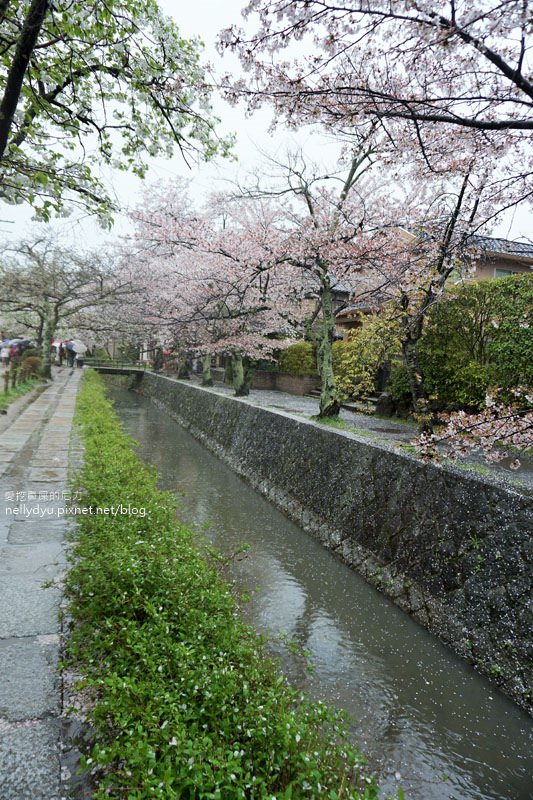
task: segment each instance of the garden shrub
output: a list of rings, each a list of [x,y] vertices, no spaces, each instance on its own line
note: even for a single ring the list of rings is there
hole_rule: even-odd
[[[317,702],[311,702],[288,686],[257,636],[240,620],[232,593],[206,556],[211,552],[175,519],[176,501],[173,495],[157,489],[157,473],[137,459],[103,391],[101,379],[91,371],[84,381],[76,412],[85,445],[85,462],[77,483],[82,494],[81,504],[92,508],[130,505],[146,511],[145,516],[80,515],[77,542],[66,588],[73,625],[67,655],[93,696],[88,720],[97,732],[87,764],[97,769],[99,785],[93,798],[213,800],[315,798],[375,798],[375,783],[361,771],[361,756],[348,744],[342,715]]]
[[[28,348],[23,352],[22,357],[23,360],[28,357],[36,357],[41,358],[42,352],[40,348]]]
[[[100,347],[94,347],[92,353],[90,357],[96,360],[101,361],[107,362],[112,360],[110,355],[106,348]]]
[[[419,346],[419,359],[428,392],[436,397],[435,405],[440,409],[462,407],[477,409],[482,407],[489,387],[501,387],[507,391],[519,385],[531,385],[533,381],[533,327],[531,316],[533,305],[533,276],[517,275],[504,278],[469,283],[453,290],[448,299],[437,305],[428,317],[425,331]]]
[[[408,370],[403,363],[395,363],[392,368],[387,386],[387,390],[398,407],[403,408],[407,410],[411,404],[411,393]]]
[[[33,355],[24,355],[20,364],[21,371],[26,378],[39,376],[41,374],[42,364],[42,360],[40,357]]]
[[[348,341],[335,342],[333,346],[333,367],[339,390],[344,398],[355,398],[371,395],[376,389],[377,371],[399,354],[401,348],[397,322],[388,316],[389,315],[368,317],[363,326],[350,332]]]
[[[317,375],[317,370],[315,349],[312,343],[305,341],[301,341],[287,347],[280,353],[279,360],[279,371],[298,376],[311,375]]]

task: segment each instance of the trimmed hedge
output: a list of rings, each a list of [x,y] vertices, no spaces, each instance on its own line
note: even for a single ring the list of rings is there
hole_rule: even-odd
[[[146,510],[145,516],[79,515],[78,541],[66,585],[74,625],[68,645],[68,658],[84,676],[83,685],[90,688],[94,701],[89,717],[97,735],[86,765],[98,768],[99,785],[94,798],[179,798],[201,800],[323,798],[376,798],[376,784],[362,772],[362,756],[347,743],[343,715],[304,697],[288,686],[257,636],[239,618],[234,597],[213,566],[190,531],[175,520],[176,498],[157,489],[157,473],[137,459],[95,373],[87,374],[76,409],[85,447],[85,463],[78,481],[84,505],[93,509],[124,505]]]
[[[280,352],[279,359],[279,370],[286,373],[297,376],[314,375],[318,375],[316,360],[315,348],[312,343],[305,341],[301,341],[289,346]]]
[[[533,318],[533,275],[516,275],[510,277],[475,282],[463,285],[450,293],[449,298],[440,303],[429,316],[424,334],[419,346],[419,357],[428,392],[435,397],[434,406],[440,409],[461,407],[482,408],[488,387],[502,387],[505,391],[520,385],[533,386]]]

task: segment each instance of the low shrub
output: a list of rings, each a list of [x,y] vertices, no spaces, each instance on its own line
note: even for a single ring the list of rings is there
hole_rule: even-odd
[[[376,390],[378,370],[387,364],[400,353],[400,342],[397,322],[387,316],[373,316],[366,320],[363,326],[350,332],[348,341],[337,342],[333,343],[333,367],[338,386],[342,396],[347,399],[364,397],[373,394]]]
[[[29,392],[39,384],[39,380],[35,378],[30,378],[20,382],[13,388],[9,387],[7,392],[0,391],[0,410],[5,411],[10,404],[18,398]]]
[[[403,363],[398,363],[391,368],[391,372],[387,388],[394,400],[401,402],[408,401],[411,397],[411,393],[408,370]]]
[[[315,349],[312,343],[305,341],[301,341],[287,347],[280,353],[279,360],[279,370],[286,373],[297,376],[312,375],[318,374],[317,371]]]
[[[485,396],[491,387],[500,387],[508,391],[520,385],[524,386],[533,385],[533,326],[531,320],[531,310],[533,306],[533,275],[516,275],[494,280],[484,280],[463,285],[452,291],[447,299],[436,306],[428,318],[426,328],[418,349],[420,364],[429,394],[435,396],[435,407],[441,409],[467,408],[476,409],[483,407]]]
[[[24,354],[20,364],[21,373],[25,375],[26,378],[39,376],[41,374],[42,364],[42,359],[37,356]]]
[[[83,505],[98,508],[122,505],[144,509],[145,515],[80,516],[75,553],[66,588],[73,625],[67,653],[94,697],[89,719],[97,734],[86,764],[98,768],[99,785],[94,798],[213,800],[315,798],[374,798],[377,792],[373,781],[363,773],[361,756],[348,744],[342,715],[317,702],[310,702],[286,684],[258,637],[239,618],[233,596],[208,559],[209,550],[175,519],[176,498],[157,489],[157,473],[136,458],[95,373],[87,374],[76,409],[85,445],[85,462],[78,481]]]

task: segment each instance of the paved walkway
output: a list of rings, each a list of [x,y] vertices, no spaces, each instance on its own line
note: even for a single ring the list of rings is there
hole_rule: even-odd
[[[341,409],[339,417],[350,426],[344,435],[360,438],[396,452],[406,452],[411,451],[410,444],[417,435],[416,425],[412,422],[363,414]],[[474,453],[456,463],[455,469],[471,470],[473,474],[489,477],[511,488],[533,492],[533,456],[521,456],[522,466],[517,470],[511,470],[508,465],[512,458],[497,464],[488,464],[480,453]],[[281,410],[297,416],[308,418],[318,415],[319,410],[319,400],[313,397],[294,395],[279,391],[252,389],[249,396],[239,400],[257,406]],[[231,396],[235,393],[230,386],[218,382],[209,391]],[[200,380],[196,375],[189,381],[200,385]]]
[[[54,582],[60,579],[66,563],[63,540],[69,523],[62,514],[64,507],[69,505],[67,487],[69,459],[75,455],[70,442],[76,394],[81,376],[81,370],[61,370],[56,373],[55,380],[0,434],[0,800],[60,800],[64,795],[61,786],[60,748],[62,697],[62,687],[56,668],[59,655],[60,625],[58,614],[62,591]]]

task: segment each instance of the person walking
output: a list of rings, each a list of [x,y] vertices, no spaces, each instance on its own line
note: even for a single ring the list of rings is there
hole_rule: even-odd
[[[10,340],[4,339],[0,344],[0,359],[3,366],[7,366],[9,363],[10,344]]]
[[[72,343],[67,342],[66,345],[67,365],[70,367],[74,367],[74,364],[77,354]]]

